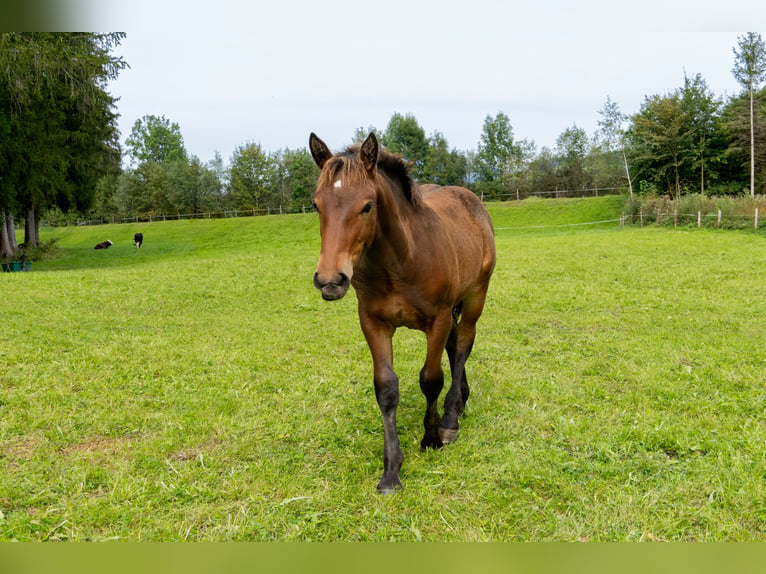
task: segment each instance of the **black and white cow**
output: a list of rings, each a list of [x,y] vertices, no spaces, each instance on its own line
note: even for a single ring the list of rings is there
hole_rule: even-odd
[[[95,249],[107,249],[113,245],[113,243],[110,239],[105,241],[97,244],[94,248]]]

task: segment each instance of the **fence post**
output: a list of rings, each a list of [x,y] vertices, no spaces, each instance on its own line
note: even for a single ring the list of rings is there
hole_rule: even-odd
[[[755,208],[754,221],[754,227],[757,232],[758,229],[758,222],[759,212],[758,207]]]
[[[721,220],[722,214],[721,209],[718,210],[717,219],[717,225],[720,229],[721,225]]]
[[[676,208],[674,211],[674,228],[677,227],[678,217],[678,213]]]
[[[701,210],[698,210],[698,216],[697,220],[698,228],[702,227],[701,226]]]

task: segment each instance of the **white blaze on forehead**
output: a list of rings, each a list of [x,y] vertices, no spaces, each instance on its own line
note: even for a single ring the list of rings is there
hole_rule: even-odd
[[[334,184],[333,187],[337,189],[342,187],[342,182],[339,178]]]

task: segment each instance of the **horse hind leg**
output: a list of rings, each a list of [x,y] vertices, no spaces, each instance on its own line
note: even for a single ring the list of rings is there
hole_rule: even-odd
[[[457,352],[459,323],[461,318],[463,304],[461,301],[453,310],[453,326],[446,347],[449,359],[450,369],[451,374],[455,372],[455,368]],[[462,403],[459,414],[462,414],[466,402],[467,402],[470,392],[469,386],[467,382],[467,376],[463,367],[463,376],[461,380],[461,389]],[[468,354],[471,354],[469,348]]]
[[[424,418],[424,426],[425,432],[421,444],[421,449],[432,448],[440,448],[443,444],[440,435],[441,418],[438,411],[438,399],[444,384],[444,375],[441,365],[442,356],[453,326],[452,314],[442,314],[434,323],[427,333],[427,355],[425,363],[420,372],[420,388],[426,399],[426,410]]]
[[[459,417],[463,414],[470,392],[465,369],[465,365],[470,355],[474,342],[476,330],[476,323],[481,312],[482,305],[478,307],[478,313],[469,307],[459,310],[455,313],[452,330],[446,346],[450,362],[452,381],[444,402],[444,414],[442,418],[439,432],[442,442],[446,444],[453,442],[457,439],[459,424]]]
[[[436,449],[443,447],[443,443],[440,437],[440,426],[441,418],[438,411],[438,397],[443,386],[443,372],[438,375],[430,375],[424,366],[420,373],[420,387],[426,399],[426,410],[423,422],[425,431],[421,443],[421,449],[433,448]]]

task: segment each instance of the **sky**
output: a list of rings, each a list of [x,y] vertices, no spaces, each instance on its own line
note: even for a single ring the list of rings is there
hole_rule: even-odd
[[[599,112],[609,96],[625,114],[637,113],[646,96],[670,93],[683,85],[684,77],[701,74],[715,96],[730,96],[741,90],[731,72],[738,37],[751,30],[766,36],[766,3],[759,0],[647,0],[628,2],[597,0],[373,0],[268,0],[200,2],[196,0],[78,0],[88,5],[82,24],[94,31],[123,31],[128,35],[114,52],[130,64],[107,89],[116,98],[123,143],[136,120],[146,115],[163,116],[179,125],[188,153],[208,162],[217,150],[227,163],[237,147],[253,141],[267,151],[307,147],[312,130],[334,150],[348,145],[359,127],[384,130],[393,113],[412,114],[428,135],[440,131],[453,149],[476,149],[485,118],[501,111],[509,117],[516,138],[553,148],[560,133],[575,124],[592,135],[598,128]]]

